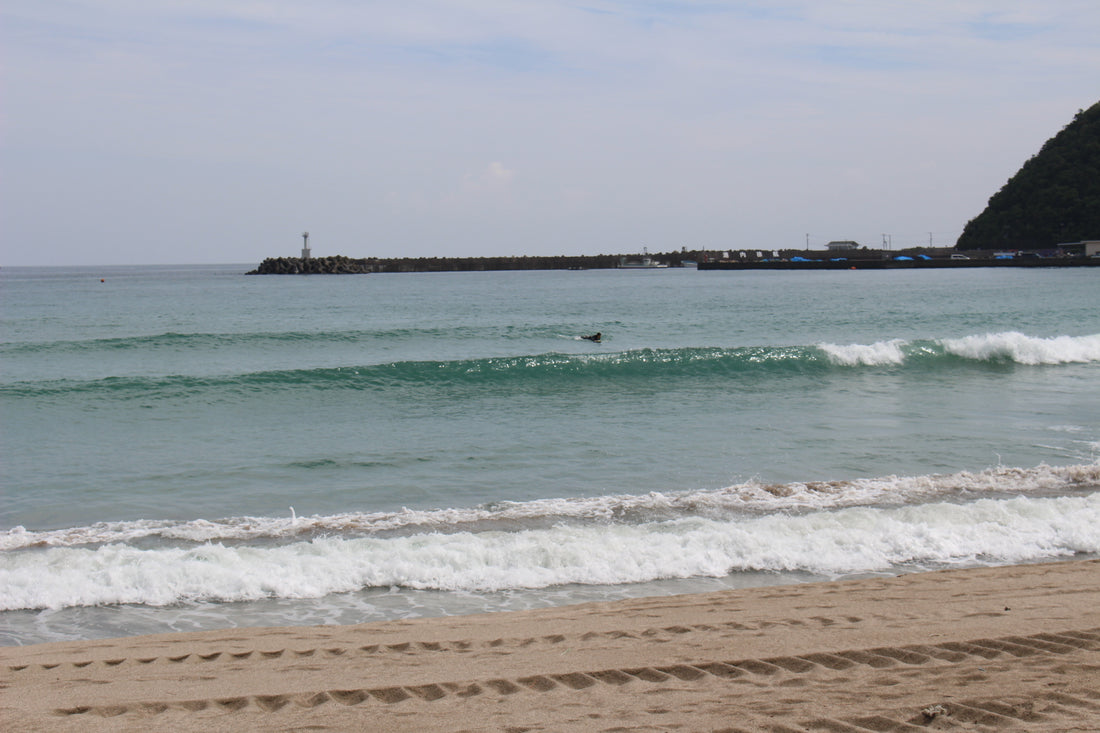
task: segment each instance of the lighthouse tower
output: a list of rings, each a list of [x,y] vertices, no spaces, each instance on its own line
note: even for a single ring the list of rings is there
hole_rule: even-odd
[[[301,254],[301,259],[306,260],[310,260],[310,249],[308,244],[309,232],[307,231],[302,233],[303,239],[303,246]]]

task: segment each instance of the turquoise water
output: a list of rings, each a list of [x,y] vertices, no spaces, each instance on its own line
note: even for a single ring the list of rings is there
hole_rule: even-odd
[[[1,271],[0,402],[3,500],[0,516],[0,644],[248,624],[335,623],[488,610],[950,566],[1034,561],[1100,552],[1100,284],[1097,272],[1072,270],[823,272],[573,271],[245,277],[244,266],[8,269]],[[578,336],[602,331],[598,345]]]

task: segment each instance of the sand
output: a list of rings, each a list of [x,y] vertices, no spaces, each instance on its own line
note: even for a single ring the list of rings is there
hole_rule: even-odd
[[[1100,560],[1059,563],[925,573],[888,578],[775,587],[583,605],[524,612],[327,627],[241,629],[0,648],[0,729],[24,731],[344,731],[887,731],[952,730],[1100,731]]]

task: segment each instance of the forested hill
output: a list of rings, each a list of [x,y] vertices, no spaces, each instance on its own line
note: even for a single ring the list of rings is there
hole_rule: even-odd
[[[957,243],[957,249],[1041,249],[1065,242],[1100,239],[1100,102],[1085,110],[1079,111],[1072,121],[1044,144],[998,192],[991,197],[985,210],[967,224]]]

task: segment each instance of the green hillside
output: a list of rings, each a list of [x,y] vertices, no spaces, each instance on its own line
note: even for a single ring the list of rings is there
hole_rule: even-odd
[[[1085,110],[1079,111],[1071,122],[1043,145],[999,191],[991,197],[985,210],[967,224],[957,243],[957,249],[1042,249],[1064,242],[1100,239],[1100,102]]]

